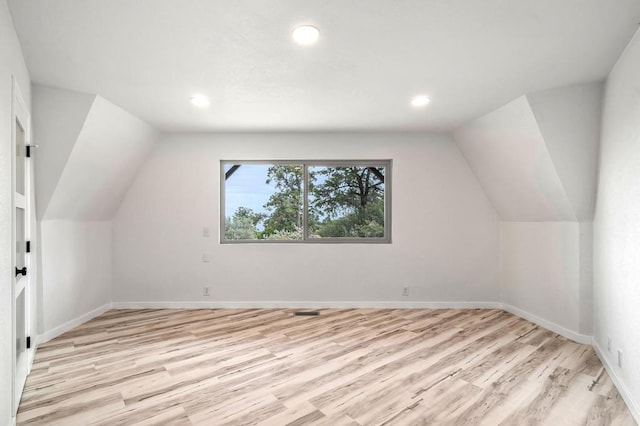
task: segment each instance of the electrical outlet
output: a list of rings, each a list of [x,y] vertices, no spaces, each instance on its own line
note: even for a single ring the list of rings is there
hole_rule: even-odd
[[[210,296],[210,288],[208,286],[204,286],[203,289],[203,296]]]
[[[403,291],[402,295],[406,297],[409,296],[409,287],[403,287]]]
[[[611,336],[608,336],[607,341],[607,351],[610,352],[611,352],[612,343]]]
[[[210,255],[208,253],[204,253],[202,256],[202,261],[205,263],[209,263],[210,261]]]
[[[618,367],[621,368],[622,368],[622,351],[620,350],[618,350],[617,355],[618,355],[617,359],[618,363]]]
[[[203,229],[203,237],[210,237],[210,228],[208,226],[204,226]]]

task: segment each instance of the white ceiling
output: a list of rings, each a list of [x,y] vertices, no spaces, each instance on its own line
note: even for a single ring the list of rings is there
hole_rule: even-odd
[[[605,78],[640,23],[640,0],[269,0],[8,0],[33,82],[101,95],[164,131],[360,130],[446,130],[484,114],[528,92]],[[316,25],[322,31],[319,43],[311,47],[295,46],[290,37],[291,28],[303,23]],[[421,111],[408,106],[411,95],[428,93],[434,101]],[[189,103],[189,97],[196,92],[208,95],[213,103],[208,109],[198,110]]]

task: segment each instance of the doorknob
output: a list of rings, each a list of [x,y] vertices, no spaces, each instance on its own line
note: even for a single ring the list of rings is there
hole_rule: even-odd
[[[27,270],[26,266],[20,269],[19,270],[16,266],[15,269],[15,276],[21,275],[26,276],[27,274]]]

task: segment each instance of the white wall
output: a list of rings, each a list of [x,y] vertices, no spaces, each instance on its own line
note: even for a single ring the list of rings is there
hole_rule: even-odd
[[[622,393],[627,395],[627,402],[635,413],[636,420],[640,421],[640,37],[637,33],[608,77],[602,130],[599,186],[594,231],[594,329],[594,343],[599,349],[610,369]],[[623,353],[622,369],[617,366],[617,350]],[[607,336],[612,338],[612,351],[607,351]]]
[[[578,340],[588,340],[588,336],[579,336],[581,311],[579,302],[580,298],[580,225],[576,222],[502,222],[501,227],[501,252],[502,268],[501,279],[502,283],[501,294],[501,301],[525,317],[535,316],[535,321],[556,331],[562,331],[564,335],[572,336]]]
[[[76,325],[76,319],[84,317],[88,313],[97,310],[111,303],[112,269],[112,227],[110,221],[96,222],[78,222],[66,220],[50,220],[41,222],[42,249],[45,254],[42,259],[42,265],[44,278],[43,299],[43,311],[44,339],[46,340]]]
[[[302,134],[168,135],[157,144],[126,196],[114,220],[114,302],[200,302],[204,303],[241,302],[265,306],[266,302],[361,302],[364,306],[369,302],[494,302],[498,299],[499,225],[497,215],[455,144],[448,136],[419,134]],[[393,159],[392,230],[393,244],[336,245],[272,244],[219,245],[219,160],[224,159],[297,159]],[[211,238],[202,237],[203,225],[212,228]],[[211,286],[211,297],[201,296],[204,285]],[[202,263],[203,252],[211,256],[211,263]],[[402,297],[402,289],[410,286],[410,297]]]
[[[11,152],[12,140],[11,133],[12,75],[16,77],[25,101],[30,109],[30,79],[13,26],[6,2],[2,0],[0,4],[0,77],[0,242],[0,304],[0,347],[0,424],[9,424],[11,417],[11,403],[12,399],[11,376],[12,369],[11,352],[12,329],[11,306],[11,278],[12,274],[11,253],[13,249],[11,245],[11,172],[12,156]]]
[[[594,210],[603,86],[601,81],[551,89],[523,96],[463,126],[454,133],[454,137],[503,221],[502,228],[501,281],[502,301],[511,311],[577,340],[587,342],[592,331],[592,222]],[[546,294],[553,294],[552,300],[547,299]]]
[[[579,313],[578,332],[584,335],[592,336],[593,332],[593,288],[594,284],[593,277],[593,222],[579,222],[579,272],[580,276],[579,283]]]
[[[42,316],[40,327],[41,339],[46,341],[98,313],[111,303],[112,249],[111,220],[126,192],[157,138],[157,131],[146,123],[99,96],[41,86],[37,86],[34,95],[35,125],[36,139],[40,147],[37,153],[36,174],[38,197],[41,203],[40,214],[41,241],[39,253],[42,259],[39,286]]]
[[[75,144],[84,125],[88,114],[96,96],[92,95],[39,85],[32,85],[32,102],[33,142],[39,146],[34,156],[35,166],[35,193],[37,209],[37,221],[32,228],[40,230],[40,221],[45,213]],[[37,270],[37,310],[39,314],[37,320],[37,332],[40,336],[44,331],[44,286],[42,270],[42,245],[37,243],[35,253],[39,262]]]

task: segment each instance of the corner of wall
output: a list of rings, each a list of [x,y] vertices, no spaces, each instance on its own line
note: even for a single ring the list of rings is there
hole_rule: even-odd
[[[109,306],[113,297],[113,218],[126,193],[134,180],[140,165],[145,161],[159,134],[157,130],[135,116],[101,97],[62,89],[39,86],[37,100],[40,117],[38,127],[42,136],[42,152],[36,165],[41,185],[41,208],[45,210],[37,224],[41,229],[38,247],[41,269],[38,277],[42,314],[38,329],[45,341],[97,315]]]
[[[593,287],[594,283],[593,268],[593,222],[579,222],[579,289],[579,303],[580,305],[578,323],[578,331],[583,334],[588,335],[593,335]]]
[[[637,290],[640,273],[637,260],[639,252],[640,201],[638,197],[640,183],[640,127],[637,122],[640,111],[639,77],[640,73],[640,29],[634,35],[608,76],[602,118],[600,149],[597,204],[593,229],[594,279],[594,300],[593,311],[594,347],[607,349],[609,337],[611,341],[611,351],[599,349],[599,356],[639,423],[640,421],[640,336],[638,332],[638,306],[640,302],[640,294]],[[624,354],[623,363],[619,367],[616,357],[617,350]]]
[[[604,367],[611,380],[623,399],[632,415],[637,423],[640,424],[640,405],[634,400],[630,391],[621,377],[617,373],[615,368],[610,364],[608,359],[605,355],[605,353],[598,343],[596,339],[592,339],[592,345],[597,355]]]
[[[38,344],[45,343],[59,336],[72,329],[89,321],[111,309],[112,304],[109,302],[64,323],[54,327],[42,333],[38,337]]]

